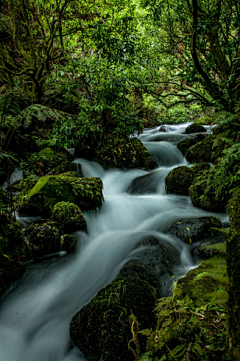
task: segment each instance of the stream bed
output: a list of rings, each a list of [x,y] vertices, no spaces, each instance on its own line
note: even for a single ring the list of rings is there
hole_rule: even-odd
[[[69,334],[69,325],[74,314],[93,298],[99,290],[116,278],[120,270],[130,259],[138,257],[138,245],[144,237],[152,236],[160,242],[170,245],[179,253],[180,263],[173,271],[176,277],[180,277],[197,265],[191,255],[191,246],[184,243],[179,239],[165,233],[173,223],[182,219],[187,219],[211,215],[213,214],[193,207],[189,197],[176,195],[169,195],[165,193],[165,178],[174,167],[187,164],[186,160],[176,146],[174,142],[190,123],[177,126],[167,126],[167,132],[159,132],[159,127],[145,131],[138,137],[154,157],[159,167],[150,173],[141,169],[125,171],[116,169],[105,171],[99,164],[82,159],[74,160],[81,165],[83,176],[100,177],[104,185],[104,197],[105,201],[100,211],[96,212],[83,212],[88,226],[88,234],[78,232],[79,240],[78,252],[74,255],[68,255],[61,258],[53,259],[30,265],[23,279],[5,296],[1,305],[0,316],[0,361],[69,361],[86,360],[77,349],[72,347]],[[222,221],[226,220],[226,214],[217,214]],[[164,293],[168,295],[169,285],[166,281]],[[164,136],[165,140],[158,141],[160,135]]]

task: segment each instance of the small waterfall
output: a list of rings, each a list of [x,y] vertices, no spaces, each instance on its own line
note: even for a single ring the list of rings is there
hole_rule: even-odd
[[[175,165],[187,164],[184,158],[175,145],[165,142],[145,142],[146,147],[153,155],[159,164],[159,168],[150,173],[142,170],[123,171],[115,169],[105,171],[99,164],[82,159],[75,160],[81,167],[84,176],[102,177],[104,187],[104,195],[105,201],[101,210],[97,212],[84,212],[87,221],[89,234],[79,232],[81,242],[76,255],[67,257],[65,264],[60,261],[52,264],[46,263],[35,266],[35,272],[27,274],[17,288],[3,299],[0,314],[0,361],[78,361],[84,359],[79,351],[70,347],[69,326],[71,319],[76,312],[93,298],[99,290],[116,277],[123,265],[131,259],[136,257],[143,250],[143,246],[137,247],[145,238],[154,237],[160,244],[167,245],[179,255],[180,263],[174,270],[175,275],[181,276],[195,265],[190,253],[191,246],[185,244],[180,240],[165,233],[174,222],[181,219],[199,217],[209,213],[193,207],[188,197],[173,195],[166,195],[164,189],[164,181],[166,176]],[[168,126],[170,131],[181,133],[188,124],[177,126]],[[158,128],[144,131],[141,137],[142,141],[150,134],[159,132]],[[166,289],[166,294],[169,287],[168,281],[164,280]]]

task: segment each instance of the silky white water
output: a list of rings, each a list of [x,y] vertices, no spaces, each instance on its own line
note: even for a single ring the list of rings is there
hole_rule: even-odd
[[[99,164],[81,159],[75,161],[81,165],[84,176],[98,176],[103,180],[105,201],[100,211],[84,214],[88,225],[88,235],[79,231],[79,242],[78,253],[72,257],[66,258],[66,262],[56,262],[46,268],[39,266],[25,278],[15,290],[7,295],[3,300],[0,313],[0,361],[75,361],[84,359],[78,350],[70,347],[69,326],[71,319],[75,313],[95,296],[98,291],[117,276],[121,268],[129,259],[138,257],[137,244],[148,236],[153,236],[161,243],[171,245],[180,254],[180,263],[175,272],[179,274],[184,274],[195,265],[190,254],[190,246],[165,233],[174,222],[184,218],[193,218],[210,214],[192,206],[189,197],[165,194],[164,179],[174,166],[186,164],[185,160],[177,148],[168,142],[147,142],[146,146],[156,158],[159,168],[150,173],[143,170],[133,170],[129,171],[113,170],[105,171]],[[133,181],[142,183],[138,186],[137,194],[128,190]],[[178,126],[174,126],[173,133],[180,133],[188,124]],[[141,137],[143,142],[146,135],[159,131],[155,128],[144,132]]]

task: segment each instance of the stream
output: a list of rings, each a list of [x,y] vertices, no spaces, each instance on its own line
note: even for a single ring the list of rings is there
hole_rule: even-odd
[[[166,195],[165,190],[165,177],[174,167],[187,164],[186,160],[175,145],[176,139],[180,137],[189,123],[173,126],[167,126],[167,132],[159,132],[159,127],[146,130],[138,137],[154,157],[159,167],[151,172],[138,169],[126,171],[115,169],[105,171],[99,164],[82,159],[74,160],[81,165],[83,176],[94,176],[102,178],[104,186],[104,197],[105,201],[100,211],[96,212],[83,212],[88,225],[88,234],[78,232],[79,240],[78,252],[74,255],[44,261],[38,264],[32,264],[24,277],[3,299],[0,312],[0,361],[74,361],[85,360],[80,351],[72,347],[69,334],[69,325],[74,314],[93,298],[97,292],[116,277],[125,263],[131,259],[138,257],[139,249],[138,245],[144,237],[153,236],[161,243],[170,244],[180,255],[180,265],[174,269],[174,274],[178,277],[185,275],[187,271],[196,266],[190,251],[191,246],[184,243],[180,240],[165,233],[173,223],[182,219],[211,215],[213,214],[193,207],[189,197],[176,195]],[[222,221],[226,219],[226,214],[217,214]],[[170,285],[166,284],[164,292],[167,294]],[[145,246],[140,246],[141,251]]]

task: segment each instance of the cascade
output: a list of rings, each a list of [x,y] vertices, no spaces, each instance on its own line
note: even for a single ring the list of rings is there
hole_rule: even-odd
[[[139,250],[137,246],[144,237],[154,236],[160,243],[169,244],[179,254],[180,264],[174,271],[179,277],[196,265],[190,254],[190,245],[185,244],[178,239],[166,234],[166,230],[176,221],[186,218],[194,218],[209,215],[209,213],[193,207],[188,196],[166,195],[164,183],[165,178],[174,166],[181,165],[186,165],[186,161],[176,146],[168,142],[149,141],[149,137],[159,132],[159,127],[144,131],[140,138],[147,148],[154,156],[160,168],[150,172],[138,169],[126,171],[115,169],[105,171],[99,164],[82,159],[75,160],[81,167],[84,176],[90,176],[99,177],[103,180],[105,201],[101,210],[97,212],[85,212],[84,215],[88,225],[88,234],[78,232],[79,240],[78,251],[76,255],[67,256],[57,260],[47,260],[37,265],[31,265],[31,269],[15,289],[4,297],[0,312],[0,361],[70,361],[85,360],[79,351],[71,347],[70,339],[68,330],[71,319],[76,312],[93,298],[99,290],[116,277],[125,263],[131,259],[138,256]],[[168,133],[179,135],[190,124],[186,124],[178,126],[168,126]]]

